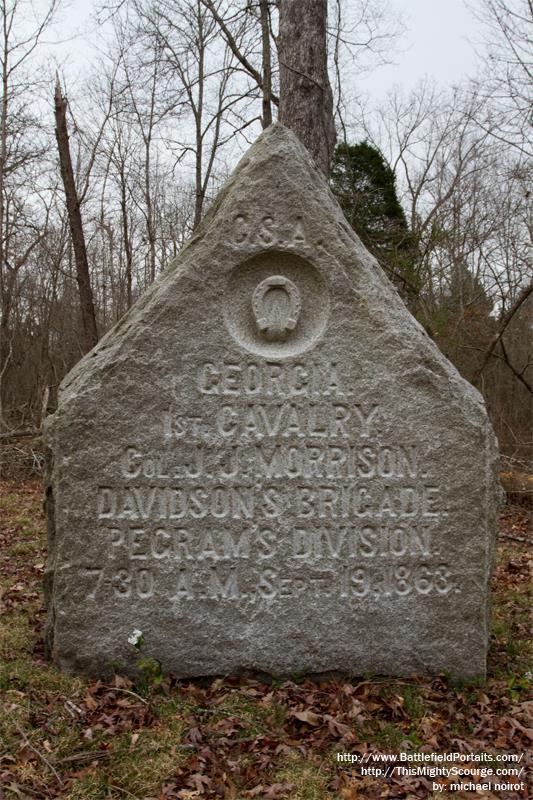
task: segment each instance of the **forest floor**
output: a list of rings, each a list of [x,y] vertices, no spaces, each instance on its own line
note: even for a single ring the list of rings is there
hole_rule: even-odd
[[[502,513],[497,562],[493,580],[493,621],[488,680],[484,686],[453,683],[445,674],[432,679],[386,679],[368,676],[352,682],[340,681],[315,682],[304,679],[267,684],[246,679],[215,679],[209,682],[177,681],[166,675],[160,683],[147,677],[136,685],[118,674],[109,684],[61,675],[44,657],[42,634],[44,617],[41,588],[46,544],[40,484],[33,482],[18,484],[0,481],[0,798],[68,798],[72,800],[226,798],[230,800],[355,800],[359,798],[506,798],[529,798],[526,773],[532,748],[531,654],[531,509],[507,505]],[[401,754],[459,753],[468,760],[446,764],[460,768],[463,777],[431,777],[412,774],[421,763],[401,761]],[[503,788],[488,788],[482,769],[507,769]],[[449,790],[457,781],[477,786],[476,791]],[[396,761],[379,761],[386,754],[396,754]],[[358,758],[359,764],[346,761],[346,756]],[[488,754],[481,764],[474,756]]]

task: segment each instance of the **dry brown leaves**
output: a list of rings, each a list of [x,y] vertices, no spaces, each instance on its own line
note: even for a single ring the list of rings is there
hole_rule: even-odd
[[[302,760],[324,777],[327,797],[345,800],[384,798],[422,800],[431,796],[431,783],[424,777],[389,775],[385,778],[362,774],[358,766],[336,762],[334,753],[368,754],[405,751],[480,753],[531,753],[533,734],[530,726],[532,704],[496,667],[511,664],[509,653],[500,651],[501,642],[495,640],[492,653],[493,675],[484,688],[453,688],[444,675],[428,680],[303,681],[269,684],[244,678],[215,679],[207,684],[195,681],[177,683],[169,677],[147,699],[139,695],[130,681],[117,675],[112,683],[88,682],[80,696],[73,698],[29,687],[33,711],[27,723],[47,735],[39,753],[20,734],[18,748],[0,759],[0,784],[9,796],[66,797],[74,779],[89,772],[106,775],[110,788],[115,784],[109,759],[115,737],[129,732],[133,744],[145,728],[156,730],[162,723],[155,710],[161,699],[175,699],[175,714],[185,733],[173,746],[178,767],[162,777],[155,800],[191,800],[195,798],[237,800],[282,800],[295,797],[296,788],[287,765]],[[40,552],[31,564],[24,558],[1,562],[3,574],[15,578],[1,600],[4,610],[22,607],[35,598],[44,560]],[[494,577],[495,592],[525,592],[530,584],[531,558],[525,545],[509,540]],[[54,752],[54,729],[51,722],[59,703],[78,737],[72,752],[59,758]],[[43,761],[51,767],[31,786],[21,789],[16,779],[16,763]],[[503,529],[509,536],[530,537],[526,512],[507,509],[503,517]],[[0,536],[0,552],[20,533],[4,518],[5,525]],[[508,792],[502,798],[529,798],[527,789]],[[32,612],[35,625],[42,625],[42,615]],[[34,655],[37,664],[43,661],[39,648]],[[516,636],[524,633],[517,622]],[[397,739],[391,743],[391,730]]]

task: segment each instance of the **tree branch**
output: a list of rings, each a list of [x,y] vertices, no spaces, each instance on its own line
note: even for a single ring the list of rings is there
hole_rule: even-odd
[[[236,57],[255,81],[260,89],[264,91],[263,80],[261,75],[253,66],[243,54],[239,48],[233,36],[226,25],[224,21],[218,13],[212,0],[201,0],[202,4],[209,10],[222,31],[230,48]],[[279,106],[279,99],[274,93],[270,93],[270,100],[277,106]]]
[[[529,392],[529,393],[533,395],[533,389],[523,376],[523,373],[519,373],[515,368],[509,359],[507,351],[505,347],[503,339],[500,339],[500,345],[503,355],[505,363],[518,380],[522,383]]]
[[[533,292],[533,281],[522,290],[516,300],[509,310],[504,314],[498,331],[493,338],[490,343],[482,363],[473,378],[472,383],[477,386],[482,373],[490,359],[496,346],[500,342],[505,331],[511,321],[521,306]],[[531,389],[527,383],[525,384],[531,392]]]

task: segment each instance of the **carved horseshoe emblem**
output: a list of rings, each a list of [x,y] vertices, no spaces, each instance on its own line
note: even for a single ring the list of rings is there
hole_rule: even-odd
[[[252,308],[258,329],[270,340],[281,340],[286,338],[297,325],[301,309],[301,298],[299,290],[293,282],[284,276],[275,275],[263,280],[254,290],[252,298]]]

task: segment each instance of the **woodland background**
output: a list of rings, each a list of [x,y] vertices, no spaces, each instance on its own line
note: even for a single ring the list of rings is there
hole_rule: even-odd
[[[59,9],[59,0],[33,5],[23,0],[0,0],[1,107],[0,112],[0,436],[39,431],[44,415],[54,410],[59,382],[72,366],[127,310],[178,253],[243,151],[277,113],[280,63],[279,2],[236,0],[119,0],[94,6],[103,31],[101,48],[83,81],[73,79],[54,63],[46,39]],[[533,309],[531,254],[533,223],[531,200],[532,154],[533,3],[529,0],[472,0],[471,12],[479,19],[479,71],[461,84],[444,88],[425,81],[409,94],[393,88],[384,102],[372,103],[371,70],[391,58],[403,27],[380,0],[331,0],[329,9],[328,58],[337,136],[330,181],[351,224],[388,273],[411,311],[461,372],[483,392],[503,453],[512,459],[530,459],[533,367],[530,344]],[[353,81],[366,71],[370,93],[364,98],[355,94]],[[67,155],[71,158],[72,178],[69,184]],[[283,53],[297,44],[284,41]],[[299,37],[306,46],[303,22]]]
[[[48,37],[60,10],[58,0],[0,0],[0,59],[2,87],[0,114],[0,451],[6,468],[0,478],[0,798],[51,800],[217,800],[441,800],[445,797],[526,800],[533,739],[531,688],[531,513],[526,501],[533,475],[517,476],[523,483],[502,511],[491,590],[492,626],[486,685],[455,682],[449,674],[396,679],[370,675],[318,682],[296,675],[286,682],[225,678],[186,682],[162,673],[158,660],[139,658],[136,684],[117,674],[109,684],[64,675],[44,655],[42,584],[47,549],[40,480],[11,480],[40,472],[42,419],[56,406],[58,384],[67,371],[127,310],[181,249],[244,149],[289,101],[304,114],[318,106],[285,90],[292,56],[308,60],[307,92],[317,90],[335,110],[336,143],[305,126],[299,136],[317,147],[322,170],[330,172],[331,183],[352,225],[379,260],[410,309],[460,371],[483,391],[504,454],[512,461],[530,459],[533,367],[529,346],[533,317],[531,176],[531,91],[533,72],[533,0],[470,0],[479,20],[479,74],[445,89],[425,82],[408,94],[393,89],[384,103],[372,101],[372,69],[390,58],[402,29],[381,0],[331,0],[328,30],[330,97],[311,22],[320,0],[117,0],[94,7],[104,35],[92,69],[81,82],[54,64]],[[480,753],[520,757],[518,772],[509,773],[506,791],[482,789],[476,761],[464,763],[464,778],[479,785],[478,791],[458,792],[448,787],[434,792],[431,779],[395,771],[377,777],[336,759],[340,751],[369,757],[410,751]],[[305,5],[310,13],[284,27],[284,13]],[[365,99],[354,90],[364,74],[369,91]]]

